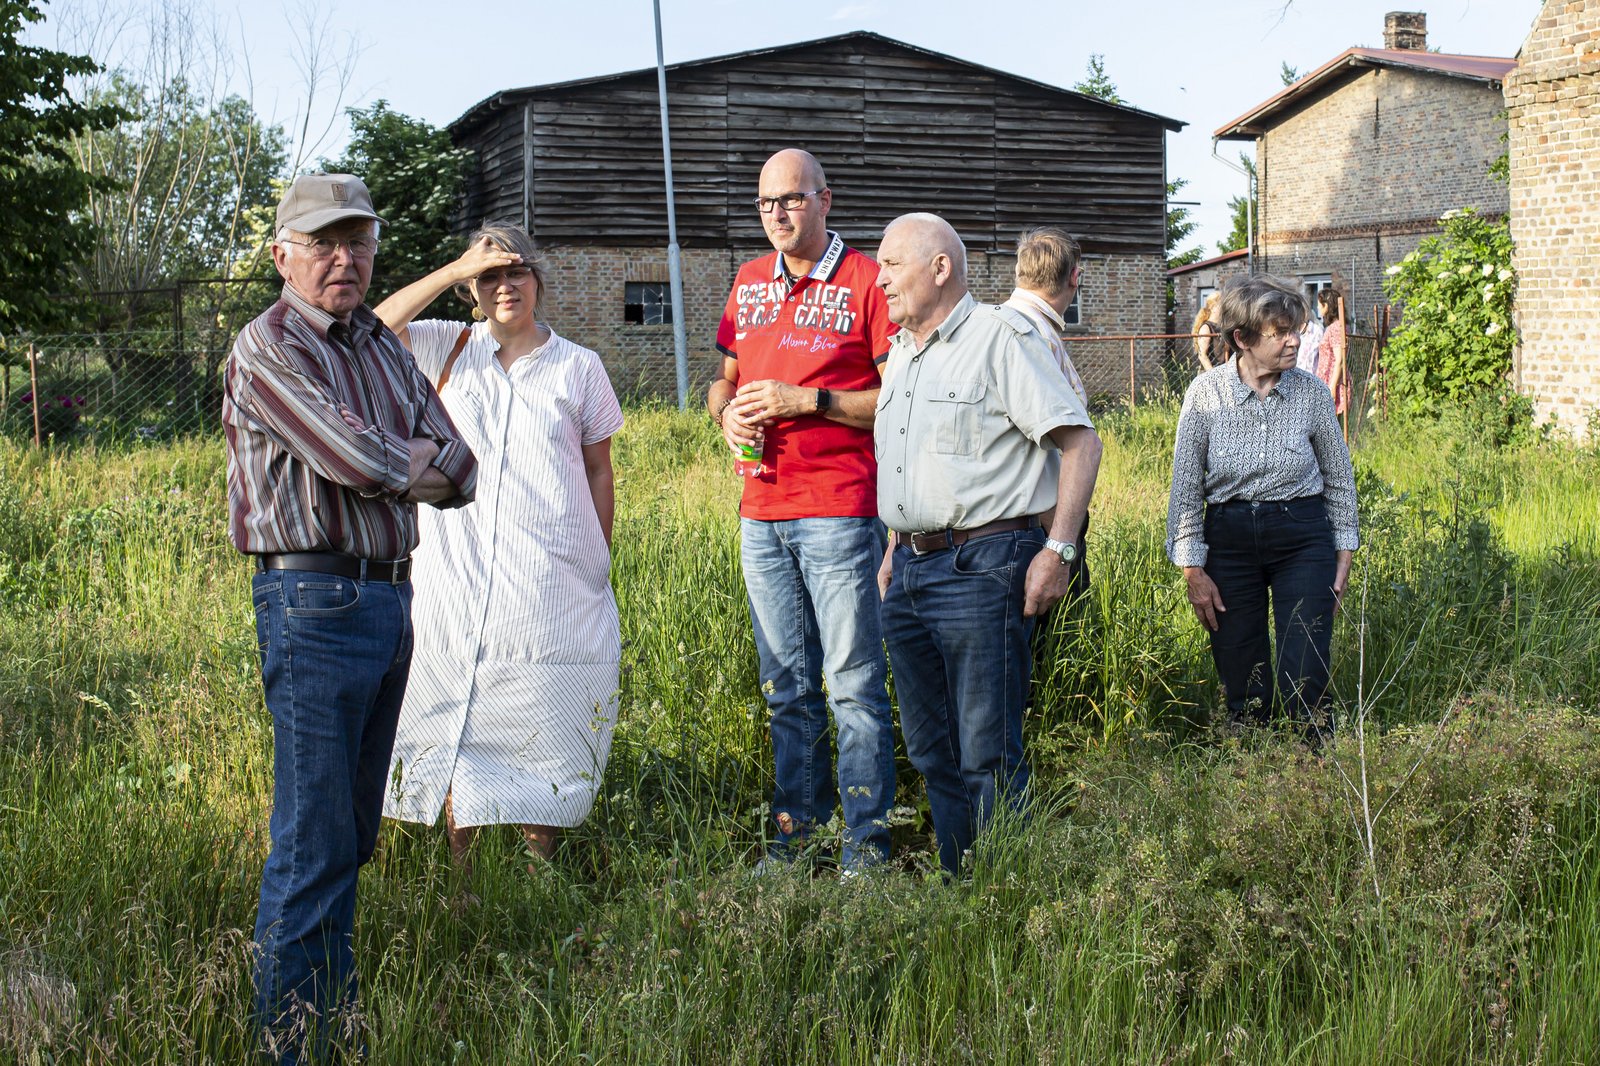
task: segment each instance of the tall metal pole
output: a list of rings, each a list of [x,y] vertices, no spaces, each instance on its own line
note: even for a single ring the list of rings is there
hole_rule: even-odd
[[[678,404],[680,410],[687,410],[689,389],[687,343],[683,304],[682,264],[676,229],[674,191],[668,110],[668,100],[662,41],[662,29],[659,0],[653,0],[661,122],[669,236],[668,259],[675,352]]]

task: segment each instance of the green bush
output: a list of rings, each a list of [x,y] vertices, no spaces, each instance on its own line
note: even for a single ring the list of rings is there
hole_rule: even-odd
[[[1402,413],[1437,414],[1488,398],[1508,397],[1513,391],[1508,378],[1515,335],[1510,317],[1516,284],[1511,265],[1512,244],[1507,224],[1485,220],[1469,208],[1441,216],[1444,234],[1424,240],[1415,251],[1387,269],[1385,286],[1390,298],[1405,307],[1402,323],[1393,333],[1384,354],[1391,394]]]

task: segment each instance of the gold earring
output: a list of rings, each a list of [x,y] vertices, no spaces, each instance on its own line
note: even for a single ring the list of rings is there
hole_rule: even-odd
[[[474,321],[482,321],[486,320],[486,316],[480,307],[474,306],[471,310],[471,316]]]

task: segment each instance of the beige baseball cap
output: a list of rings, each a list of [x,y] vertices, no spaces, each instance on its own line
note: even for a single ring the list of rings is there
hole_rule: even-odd
[[[301,233],[313,233],[333,223],[352,218],[363,218],[382,223],[383,219],[375,213],[369,191],[360,179],[350,174],[310,174],[297,177],[277,207],[276,226],[280,229],[285,227]]]

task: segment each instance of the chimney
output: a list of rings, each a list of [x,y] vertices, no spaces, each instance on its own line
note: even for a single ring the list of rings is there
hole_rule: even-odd
[[[1426,51],[1426,14],[1422,12],[1390,12],[1385,15],[1384,26],[1384,48],[1392,50],[1409,50]]]

